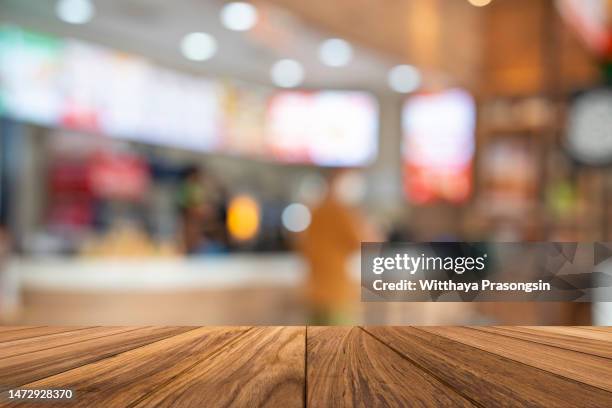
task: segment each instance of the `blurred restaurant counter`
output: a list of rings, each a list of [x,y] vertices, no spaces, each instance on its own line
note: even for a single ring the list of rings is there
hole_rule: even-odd
[[[52,257],[32,258],[16,258],[8,262],[3,279],[3,321],[24,324],[182,324],[232,324],[253,323],[264,324],[300,322],[304,320],[301,288],[306,275],[301,258],[290,254],[238,254],[229,256],[213,256],[197,258],[115,258],[83,259]]]
[[[308,302],[304,292],[308,275],[306,264],[298,255],[286,253],[252,254],[238,254],[183,258],[160,257],[128,258],[14,257],[8,260],[0,274],[0,324],[25,325],[293,325],[309,323],[311,317]],[[612,313],[612,303],[577,304],[573,303],[438,303],[381,302],[364,303],[355,298],[352,314],[345,316],[347,324],[392,325],[444,325],[519,324],[523,325],[574,324],[610,325]],[[354,284],[359,285],[359,263],[356,257],[349,268]]]
[[[2,303],[0,318],[1,324],[38,325],[296,325],[311,322],[309,305],[305,291],[308,274],[306,264],[298,255],[285,253],[220,255],[186,258],[149,257],[145,258],[82,258],[40,257],[14,258],[8,261],[1,277],[0,292]],[[357,298],[342,322],[349,324],[461,324],[484,322],[475,312],[474,304],[440,303],[361,303]],[[356,257],[350,260],[348,270],[354,284],[359,286],[359,263]]]

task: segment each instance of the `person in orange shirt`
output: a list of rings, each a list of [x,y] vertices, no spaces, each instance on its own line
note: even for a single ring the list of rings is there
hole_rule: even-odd
[[[350,323],[354,307],[359,301],[359,285],[349,274],[348,261],[359,250],[361,241],[365,238],[365,221],[354,206],[354,190],[350,178],[355,175],[345,170],[338,170],[331,175],[328,192],[318,207],[313,210],[311,223],[308,229],[303,233],[299,242],[299,248],[307,262],[309,269],[309,273],[306,288],[306,295],[310,310],[310,324],[320,325]]]

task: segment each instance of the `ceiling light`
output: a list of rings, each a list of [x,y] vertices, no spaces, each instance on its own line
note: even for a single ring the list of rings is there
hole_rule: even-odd
[[[409,93],[415,91],[421,85],[421,76],[418,69],[410,65],[398,65],[390,70],[388,76],[388,82],[390,87],[395,91],[401,93]]]
[[[181,43],[181,50],[183,54],[187,59],[195,61],[203,61],[213,57],[217,50],[217,43],[214,37],[209,34],[201,32],[195,32],[189,34],[184,37]]]
[[[322,62],[326,65],[334,67],[346,66],[352,58],[353,51],[351,45],[345,40],[335,38],[333,39],[328,39],[322,43],[319,49],[319,56]]]
[[[224,5],[221,11],[221,21],[226,28],[236,31],[246,31],[252,28],[256,24],[258,16],[257,13],[257,9],[251,4],[244,2],[231,2]]]
[[[272,66],[271,75],[272,80],[278,87],[289,88],[297,86],[304,80],[304,69],[300,63],[291,59],[284,59],[278,61]]]
[[[469,3],[474,6],[478,7],[482,7],[487,5],[491,3],[492,0],[468,0]]]
[[[56,4],[56,13],[59,19],[70,24],[84,24],[92,20],[95,12],[94,6],[90,0],[59,0]]]

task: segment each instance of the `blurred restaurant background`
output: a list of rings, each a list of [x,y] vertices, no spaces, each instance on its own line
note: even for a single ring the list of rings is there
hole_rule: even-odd
[[[361,303],[359,299],[359,241],[612,241],[612,57],[612,0],[257,0],[242,2],[215,0],[0,0],[0,321],[4,324],[171,324],[176,325],[245,324],[612,324],[612,306],[605,303]]]

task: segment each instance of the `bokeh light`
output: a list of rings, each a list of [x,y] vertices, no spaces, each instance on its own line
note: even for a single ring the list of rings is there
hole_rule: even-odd
[[[418,89],[421,83],[421,76],[418,69],[410,65],[398,65],[390,70],[388,76],[388,84],[393,90],[399,93],[408,93],[413,92]]]
[[[305,205],[298,203],[292,203],[285,208],[282,214],[282,222],[284,227],[288,230],[292,232],[301,232],[307,229],[311,222],[311,214],[309,209]]]
[[[181,50],[183,54],[187,59],[195,61],[204,61],[213,57],[217,51],[217,43],[214,37],[209,34],[201,32],[195,32],[189,34],[184,37],[181,43]]]
[[[280,87],[287,88],[295,87],[301,84],[304,79],[304,69],[300,63],[291,59],[283,59],[273,64],[271,71],[271,77],[274,84]]]
[[[95,9],[93,3],[89,0],[59,0],[56,4],[56,15],[63,21],[72,24],[84,24],[92,20],[95,13]]]
[[[474,6],[478,7],[482,7],[487,5],[491,3],[493,1],[491,0],[468,0],[469,3]]]
[[[224,5],[221,11],[221,21],[226,28],[235,31],[246,31],[254,27],[257,22],[258,16],[257,9],[251,4],[244,2],[234,2]]]
[[[249,240],[255,237],[259,229],[260,221],[260,209],[256,200],[249,196],[245,195],[240,195],[231,200],[228,207],[227,222],[227,227],[228,231],[233,238],[240,241],[244,241]]]
[[[340,67],[349,64],[353,55],[353,50],[351,45],[347,41],[336,38],[326,40],[322,43],[319,49],[319,57],[323,64],[333,67]]]

